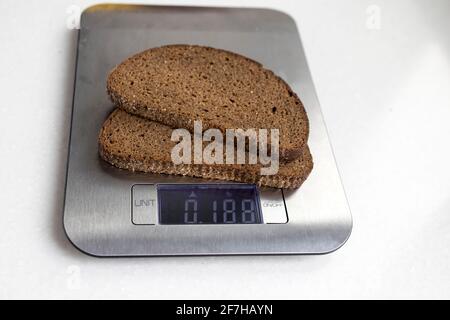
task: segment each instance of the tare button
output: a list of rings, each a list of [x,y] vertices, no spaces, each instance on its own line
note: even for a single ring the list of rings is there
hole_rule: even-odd
[[[283,197],[282,190],[280,189],[267,189],[260,191],[261,208],[263,216],[264,223],[269,224],[284,224],[288,222],[288,218]]]
[[[133,224],[140,225],[155,225],[157,222],[157,193],[155,185],[134,185],[132,188],[132,198],[131,196],[132,204],[132,220]]]

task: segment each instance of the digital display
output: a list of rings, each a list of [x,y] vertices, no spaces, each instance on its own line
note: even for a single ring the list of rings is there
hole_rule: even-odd
[[[261,214],[258,190],[255,185],[235,184],[169,184],[162,184],[157,186],[158,195],[159,217],[160,224],[175,225],[222,224],[258,224],[263,223]]]

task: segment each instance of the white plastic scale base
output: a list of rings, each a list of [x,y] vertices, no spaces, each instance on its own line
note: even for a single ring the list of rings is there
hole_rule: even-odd
[[[78,53],[64,215],[64,227],[71,242],[82,251],[93,256],[149,256],[269,254],[321,254],[334,251],[345,243],[352,229],[352,219],[336,166],[295,22],[287,15],[277,11],[262,9],[241,9],[139,6],[109,6],[92,7],[83,13],[79,34]],[[287,81],[300,96],[307,110],[310,121],[310,136],[309,143],[315,165],[313,172],[301,188],[295,191],[277,190],[259,190],[264,224],[180,225],[163,225],[158,223],[158,215],[148,208],[156,198],[156,190],[153,186],[162,183],[225,183],[173,176],[140,174],[117,169],[103,162],[98,155],[97,138],[101,125],[113,108],[105,89],[106,78],[110,70],[127,57],[148,48],[177,43],[206,45],[236,52],[260,62]]]

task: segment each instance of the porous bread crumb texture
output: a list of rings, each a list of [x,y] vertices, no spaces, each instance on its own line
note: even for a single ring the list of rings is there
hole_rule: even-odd
[[[309,126],[307,115],[301,101],[285,81],[257,62],[235,53],[209,47],[185,45],[171,45],[147,50],[129,58],[115,68],[108,77],[107,90],[115,105],[129,112],[167,125],[174,128],[185,128],[193,132],[194,120],[203,120],[203,130],[216,127],[224,132],[228,128],[280,129],[280,159],[285,162],[292,161],[299,157],[308,138]]]
[[[260,176],[260,165],[208,165],[204,164],[198,165],[190,164],[175,165],[171,160],[171,151],[175,143],[171,141],[172,128],[162,124],[132,115],[117,108],[104,123],[99,136],[99,149],[100,155],[104,160],[117,167],[132,171],[181,175],[211,179],[225,180],[249,183],[254,183],[260,186],[280,188],[298,188],[307,178],[313,167],[312,159],[308,146],[304,147],[299,158],[289,163],[280,165],[278,174],[270,176]]]

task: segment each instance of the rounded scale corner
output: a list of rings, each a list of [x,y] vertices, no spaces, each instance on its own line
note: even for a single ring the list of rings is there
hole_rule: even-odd
[[[293,24],[295,27],[297,26],[296,21],[292,15],[288,13],[281,9],[277,8],[266,8],[262,7],[264,8],[258,8],[257,10],[268,12],[279,16]]]
[[[83,14],[94,13],[92,12],[105,11],[116,10],[120,8],[127,7],[127,5],[119,4],[108,3],[104,2],[106,3],[99,3],[91,5],[86,8],[82,11]]]
[[[83,20],[85,19],[86,15],[90,14],[94,12],[104,10],[102,9],[109,5],[107,3],[103,3],[101,4],[97,4],[91,5],[83,9],[81,13],[80,19]]]
[[[352,233],[353,229],[353,222],[352,217],[347,228],[345,236],[337,245],[328,250],[321,252],[316,253],[320,255],[325,255],[330,254],[335,252],[341,248],[346,244],[350,237]]]
[[[134,8],[138,5],[115,4],[111,3],[99,3],[97,4],[91,5],[84,9],[81,13],[81,18],[80,16],[81,21],[83,21],[87,15],[94,13],[101,12],[110,11],[125,10]]]
[[[83,246],[77,242],[73,236],[70,232],[66,225],[65,219],[64,218],[63,225],[63,229],[66,236],[70,243],[80,252],[91,257],[97,258],[101,258],[106,257],[97,253],[92,252],[86,248],[83,248]]]

